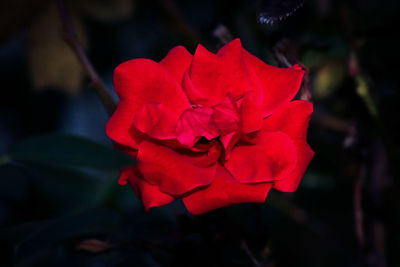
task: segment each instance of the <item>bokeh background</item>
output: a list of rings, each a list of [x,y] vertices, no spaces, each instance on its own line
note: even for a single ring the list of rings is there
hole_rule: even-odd
[[[131,161],[114,149],[104,130],[108,115],[93,89],[82,65],[65,40],[55,0],[2,0],[0,7],[0,266],[214,266],[400,266],[400,238],[398,229],[400,225],[399,154],[400,150],[398,134],[399,59],[398,22],[400,3],[394,0],[309,0],[288,18],[270,25],[258,23],[261,1],[229,0],[212,1],[154,0],[64,0],[65,5],[80,43],[113,96],[112,73],[117,65],[129,59],[142,57],[160,61],[173,46],[185,45],[192,54],[199,42],[214,52],[231,38],[239,37],[246,49],[270,64],[278,66],[300,62],[309,68],[309,85],[315,108],[309,131],[309,141],[316,154],[297,192],[293,194],[270,193],[265,204],[241,204],[199,216],[190,216],[179,201],[146,213],[130,187],[117,185],[118,169]]]

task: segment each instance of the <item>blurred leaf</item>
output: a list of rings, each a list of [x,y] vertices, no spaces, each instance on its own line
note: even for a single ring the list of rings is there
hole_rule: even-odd
[[[79,242],[75,245],[75,248],[78,250],[89,251],[87,252],[98,253],[103,252],[112,248],[115,247],[116,244],[112,244],[108,242],[103,241],[96,239],[86,239]]]
[[[329,61],[324,64],[320,68],[317,73],[314,85],[314,90],[313,95],[319,99],[323,99],[328,97],[333,94],[340,84],[342,83],[345,76],[346,75],[345,66],[343,62],[337,61]]]
[[[31,254],[41,249],[58,244],[58,243],[73,239],[99,235],[101,236],[108,235],[113,232],[117,228],[119,221],[119,216],[110,210],[104,209],[93,210],[80,214],[67,216],[48,222],[43,226],[37,228],[17,244],[17,253],[24,256]]]
[[[81,90],[83,80],[85,76],[84,68],[72,49],[63,38],[63,31],[62,24],[54,2],[49,7],[45,9],[41,15],[31,26],[29,30],[28,59],[33,85],[36,89],[42,89],[50,87],[61,88],[70,93],[76,93]],[[85,47],[87,46],[86,35],[82,24],[73,9],[69,9],[70,16],[77,35],[78,41]]]
[[[379,115],[378,109],[376,105],[375,101],[370,91],[368,82],[368,78],[365,76],[360,74],[355,77],[356,85],[356,91],[358,95],[362,98],[364,102],[367,107],[370,114],[374,119],[377,119]]]
[[[0,199],[7,199],[16,201],[24,199],[27,194],[29,190],[27,182],[27,175],[26,171],[22,169],[12,165],[5,165],[0,167]]]
[[[306,50],[302,56],[301,61],[302,63],[311,69],[318,68],[321,64],[326,58],[327,56],[325,52],[317,51],[313,49],[308,49],[310,50]]]
[[[84,12],[88,15],[96,19],[104,21],[115,21],[128,18],[133,14],[135,5],[135,0],[87,0],[80,4],[82,4]]]
[[[33,173],[32,185],[38,198],[42,200],[46,205],[43,209],[47,208],[48,210],[56,212],[58,214],[64,214],[72,210],[77,211],[81,211],[99,204],[103,202],[105,186],[109,183],[117,183],[116,179],[99,179],[99,174],[95,176],[80,169],[66,168],[64,165],[62,168],[49,166],[41,167],[29,170]]]
[[[133,159],[113,148],[105,145],[96,143],[90,140],[79,137],[57,134],[42,135],[35,136],[22,141],[14,146],[8,154],[11,159],[17,161],[27,162],[53,166],[60,166],[81,168],[84,167],[102,170],[116,170],[133,164]]]
[[[38,229],[41,229],[49,225],[52,221],[50,220],[44,220],[40,221],[37,221],[29,222],[17,225],[14,225],[10,227],[1,229],[0,232],[0,239],[4,241],[8,241],[14,244],[15,244],[22,241],[27,236]]]

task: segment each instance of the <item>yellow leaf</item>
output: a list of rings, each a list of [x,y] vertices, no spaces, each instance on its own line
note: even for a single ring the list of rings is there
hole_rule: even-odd
[[[86,0],[81,3],[83,12],[92,17],[99,20],[106,21],[116,21],[129,18],[133,13],[135,8],[134,0]]]
[[[63,37],[64,35],[62,24],[56,7],[53,2],[32,25],[29,30],[28,53],[28,60],[33,87],[37,89],[43,89],[51,87],[60,88],[64,89],[68,92],[73,94],[79,92],[82,87],[82,82],[85,76],[84,69],[71,47],[65,41]],[[73,10],[68,10],[80,43],[85,47],[87,43],[83,26],[78,17],[74,14]]]
[[[314,87],[313,96],[318,99],[323,99],[328,97],[334,93],[338,87],[342,82],[344,78],[346,73],[345,71],[345,67],[343,63],[339,61],[328,61],[320,67],[317,73],[314,83]]]

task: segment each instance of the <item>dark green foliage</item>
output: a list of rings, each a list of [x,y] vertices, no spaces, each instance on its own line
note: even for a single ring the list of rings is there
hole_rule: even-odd
[[[285,20],[269,25],[258,23],[257,17],[261,1],[227,0],[184,1],[180,0],[140,1],[86,1],[70,1],[87,34],[89,58],[111,90],[112,70],[121,62],[137,57],[159,60],[175,45],[185,45],[192,54],[200,42],[213,52],[222,45],[221,38],[212,34],[217,25],[224,24],[233,37],[240,37],[244,48],[271,64],[282,65],[274,48],[283,43],[289,44],[282,50],[291,64],[299,61],[310,68],[310,84],[315,109],[310,126],[308,140],[316,154],[296,194],[285,194],[272,191],[264,204],[240,204],[196,217],[188,214],[180,201],[146,212],[130,186],[118,186],[119,169],[134,164],[132,159],[112,147],[110,140],[105,137],[105,124],[108,118],[93,92],[87,87],[77,89],[81,94],[74,97],[54,91],[33,92],[26,50],[28,40],[26,33],[49,1],[42,1],[33,9],[26,5],[18,12],[7,11],[7,4],[0,10],[14,17],[12,24],[3,22],[0,47],[0,210],[0,266],[87,266],[91,267],[128,266],[263,266],[267,267],[400,266],[398,251],[400,247],[400,192],[398,183],[400,154],[398,107],[399,98],[398,51],[399,47],[397,22],[400,2],[370,0],[358,1],[310,0]],[[364,241],[360,242],[356,229],[355,191],[360,180]],[[3,2],[16,3],[11,10],[24,0]]]

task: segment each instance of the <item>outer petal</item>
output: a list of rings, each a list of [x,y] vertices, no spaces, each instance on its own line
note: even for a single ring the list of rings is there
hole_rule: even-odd
[[[275,182],[273,187],[278,190],[285,192],[292,192],[296,191],[305,172],[307,168],[315,153],[305,141],[295,140],[294,143],[296,148],[298,161],[296,167],[293,172],[283,179]]]
[[[264,202],[268,193],[272,186],[272,183],[244,184],[239,183],[230,175],[228,171],[219,164],[214,181],[209,186],[196,190],[193,192],[182,198],[185,205],[189,212],[196,215],[208,212],[212,210],[238,203],[260,202]]]
[[[264,117],[265,117],[273,113],[276,109],[292,100],[300,88],[304,72],[299,65],[295,65],[289,68],[279,68],[268,65],[259,59],[243,49],[243,53],[247,66],[255,72],[261,82],[263,89],[263,101],[262,108]]]
[[[135,115],[146,104],[155,104],[162,103],[165,110],[174,116],[176,121],[185,109],[190,108],[190,104],[186,96],[175,78],[159,64],[153,61],[145,59],[134,59],[121,64],[115,69],[114,76],[114,83],[115,89],[121,100],[116,111],[108,122],[106,129],[108,135],[115,141],[123,145],[137,147],[137,144],[130,135],[130,129]]]
[[[291,139],[285,134],[281,132],[260,132],[254,140],[252,140],[255,144],[238,144],[231,152],[229,159],[224,165],[236,180],[241,183],[251,183],[270,182],[284,178],[294,170],[297,160],[296,149]]]
[[[298,160],[295,170],[293,172],[283,179],[275,182],[274,187],[275,188],[281,191],[292,192],[296,190],[304,174],[309,163],[314,155],[314,153],[307,143],[306,139],[308,126],[311,114],[313,111],[312,103],[302,100],[296,100],[298,101],[293,101],[276,111],[273,115],[264,120],[263,127],[262,129],[266,131],[282,131],[289,135],[294,142]]]
[[[139,171],[135,168],[131,168],[122,170],[120,180],[124,180],[126,185],[127,180],[136,193],[139,199],[142,199],[144,206],[146,211],[149,211],[150,208],[155,207],[166,205],[170,203],[175,200],[175,197],[165,193],[161,192],[157,186],[151,184],[144,180]]]
[[[200,45],[198,47],[193,58],[189,73],[191,81],[195,89],[188,87],[196,93],[188,92],[188,96],[193,104],[198,104],[208,106],[212,106],[224,100],[229,92],[235,100],[243,96],[246,92],[253,91],[253,83],[242,55],[242,50],[240,40],[236,39],[226,45],[215,55]]]
[[[264,119],[262,129],[265,131],[282,131],[289,135],[293,139],[306,139],[309,122],[311,115],[313,111],[313,106],[311,102],[303,100],[295,100],[282,107],[269,117]]]
[[[177,46],[172,49],[171,49],[167,55],[160,63],[171,75],[175,77],[179,84],[183,83],[182,82],[183,76],[190,66],[193,56],[187,51],[185,47],[181,46]]]
[[[180,153],[172,149],[146,141],[145,141],[140,144],[138,154],[138,167],[144,178],[149,182],[158,186],[161,191],[173,195],[181,195],[197,187],[210,184],[214,178],[216,166],[216,164],[208,167],[202,167],[204,159],[208,157],[207,153],[201,153],[187,152],[186,154]]]
[[[135,129],[131,129],[133,119],[137,111],[131,107],[135,106],[134,105],[132,100],[122,98],[119,102],[117,108],[109,120],[106,125],[106,132],[107,136],[119,144],[129,147],[133,149],[138,149],[138,144],[142,138],[137,138],[142,135],[139,131]]]

